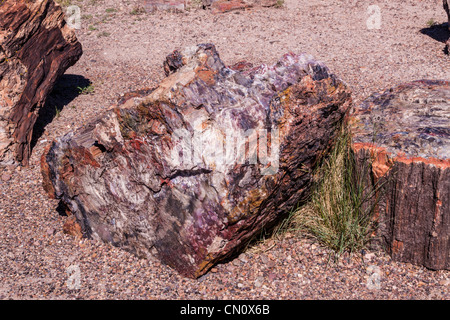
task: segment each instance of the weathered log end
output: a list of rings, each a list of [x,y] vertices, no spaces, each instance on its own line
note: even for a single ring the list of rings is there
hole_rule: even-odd
[[[278,63],[251,68],[248,63],[242,72],[225,67],[212,44],[202,44],[176,51],[167,57],[164,67],[167,77],[157,88],[146,91],[147,96],[134,95],[83,128],[57,139],[43,156],[42,165],[45,187],[51,196],[62,199],[76,217],[85,235],[101,239],[145,257],[154,253],[164,262],[185,276],[195,278],[205,273],[215,264],[235,254],[263,228],[274,224],[295,205],[308,196],[312,170],[332,145],[342,122],[351,104],[350,90],[323,65],[307,55],[286,54]]]
[[[0,1],[0,164],[11,164],[17,162],[27,165],[30,155],[30,145],[34,125],[40,109],[44,104],[47,96],[51,91],[58,77],[64,73],[68,68],[77,62],[82,53],[81,45],[78,41],[73,30],[66,24],[62,8],[51,0],[27,1],[23,0],[17,1]]]
[[[372,169],[372,189],[377,183],[384,185],[377,208],[380,222],[379,233],[388,251],[394,260],[426,266],[431,269],[450,269],[450,83],[446,81],[429,81],[425,80],[407,83],[390,89],[380,94],[374,94],[357,107],[350,120],[353,134],[353,148],[361,168],[365,162],[370,164]]]

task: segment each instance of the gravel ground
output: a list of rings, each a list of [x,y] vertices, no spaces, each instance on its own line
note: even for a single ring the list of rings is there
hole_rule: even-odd
[[[47,115],[40,120],[48,125],[37,128],[36,140],[29,168],[0,167],[0,299],[434,299],[450,299],[450,271],[433,271],[406,263],[393,262],[383,251],[367,252],[363,255],[345,256],[337,263],[328,263],[328,251],[302,235],[288,233],[257,243],[236,259],[217,266],[198,280],[186,279],[157,261],[141,260],[122,250],[93,240],[75,238],[61,232],[65,218],[58,209],[58,201],[49,199],[42,190],[39,160],[43,150],[49,141],[88,122],[90,118],[109,108],[123,92],[156,85],[163,77],[162,62],[167,54],[177,48],[198,43],[211,42],[215,44],[224,62],[230,64],[243,60],[259,63],[272,63],[288,51],[308,52],[326,64],[352,88],[356,104],[374,91],[379,91],[405,81],[420,79],[450,79],[450,57],[444,54],[443,38],[449,37],[442,24],[446,19],[441,0],[377,0],[381,15],[381,29],[368,29],[366,23],[368,17],[367,8],[374,3],[366,0],[286,0],[283,8],[265,8],[214,15],[205,10],[192,10],[181,13],[160,12],[135,15],[138,1],[100,0],[71,1],[81,7],[82,23],[77,33],[85,51],[82,58],[58,83],[47,105]],[[90,81],[94,93],[78,94],[78,87],[86,87]],[[433,20],[438,24],[433,28],[427,28]]]

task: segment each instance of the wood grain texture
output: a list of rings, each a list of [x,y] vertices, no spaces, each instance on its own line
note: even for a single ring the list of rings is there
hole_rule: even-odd
[[[57,79],[61,75],[81,57],[82,49],[74,33],[65,23],[63,10],[51,0],[27,1],[16,1],[9,0],[0,2],[0,164],[10,164],[17,162],[27,165],[30,155],[30,144],[34,125],[40,109],[44,104],[47,96],[51,91]]]
[[[379,234],[388,251],[395,260],[423,265],[431,269],[450,269],[450,83],[446,81],[416,81],[397,86],[379,94],[374,94],[360,105],[351,116],[352,130],[354,134],[353,148],[361,168],[366,161],[372,167],[372,178],[367,180],[370,188],[374,188],[376,183],[383,184],[383,189],[378,205],[379,223]]]

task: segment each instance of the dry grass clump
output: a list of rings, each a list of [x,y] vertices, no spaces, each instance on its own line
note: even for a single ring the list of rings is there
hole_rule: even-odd
[[[310,201],[292,214],[290,218],[290,229],[300,233],[305,233],[315,238],[323,245],[331,249],[337,259],[343,252],[357,252],[366,247],[371,235],[377,226],[373,218],[374,210],[380,191],[380,185],[370,190],[366,188],[363,180],[366,174],[355,170],[355,162],[351,147],[351,137],[347,129],[343,128],[330,154],[319,167],[316,172],[316,183],[313,189]]]

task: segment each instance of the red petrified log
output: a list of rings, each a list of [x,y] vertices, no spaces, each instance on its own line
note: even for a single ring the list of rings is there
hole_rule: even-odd
[[[331,146],[351,102],[350,92],[342,82],[329,72],[326,67],[306,55],[286,54],[276,65],[247,68],[241,72],[225,67],[212,44],[203,44],[175,52],[168,57],[164,65],[168,76],[156,89],[147,91],[147,96],[132,95],[120,105],[76,132],[70,132],[53,143],[42,157],[42,169],[45,188],[50,195],[61,199],[77,218],[85,235],[99,238],[142,256],[154,253],[164,262],[186,276],[195,278],[203,274],[212,266],[238,252],[255,234],[275,223],[308,195],[312,176],[311,171]]]
[[[381,94],[374,94],[362,103],[351,116],[351,125],[354,137],[353,147],[361,170],[368,164],[372,167],[371,186],[382,186],[377,207],[379,216],[379,234],[384,244],[394,260],[422,265],[432,269],[450,269],[450,83],[446,81],[428,81],[424,80],[408,83],[392,88]]]
[[[251,7],[251,5],[246,2],[242,0],[217,0],[212,3],[211,8],[213,13],[222,13],[237,10],[242,10]]]
[[[8,0],[0,2],[0,164],[10,164],[16,162],[27,164],[30,156],[30,145],[34,124],[38,116],[39,110],[44,104],[46,99],[58,77],[79,59],[82,53],[82,49],[72,29],[67,26],[64,19],[64,14],[60,6],[49,0],[28,1],[22,0],[16,1]]]

